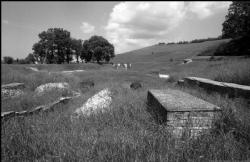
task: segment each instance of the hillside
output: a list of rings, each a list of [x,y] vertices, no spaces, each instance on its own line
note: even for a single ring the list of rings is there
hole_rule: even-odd
[[[221,44],[229,41],[229,39],[224,39],[222,40],[208,41],[200,43],[181,44],[177,44],[167,45],[168,44],[162,45],[155,45],[136,50],[117,55],[116,56],[113,61],[114,62],[129,62],[133,63],[138,62],[165,62],[170,60],[171,59],[178,60],[187,58],[191,58],[198,55],[198,54],[207,55],[211,55],[217,47]]]

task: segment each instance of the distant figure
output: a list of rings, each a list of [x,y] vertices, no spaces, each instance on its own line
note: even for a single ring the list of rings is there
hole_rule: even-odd
[[[126,71],[128,68],[128,64],[124,63],[123,66],[125,69]]]
[[[117,65],[117,69],[122,66],[121,65],[119,62]]]

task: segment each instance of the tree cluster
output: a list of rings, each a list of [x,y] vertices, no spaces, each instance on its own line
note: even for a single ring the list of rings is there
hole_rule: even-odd
[[[92,36],[89,40],[85,40],[83,44],[83,47],[81,55],[81,59],[85,59],[86,62],[92,61],[96,61],[99,63],[101,62],[99,61],[104,61],[109,62],[111,58],[112,58],[115,56],[114,53],[114,46],[107,41],[106,39],[101,36]]]
[[[7,64],[34,64],[36,61],[33,54],[31,52],[27,57],[23,59],[18,59],[20,58],[14,59],[13,57],[7,56],[3,57],[2,63]]]
[[[222,34],[222,38],[231,38],[233,39],[229,42],[220,46],[213,55],[226,55],[230,56],[245,55],[250,56],[250,45],[249,47],[250,41],[250,2],[248,1],[233,1],[228,10],[228,14],[226,15],[226,19],[224,23],[221,25],[223,25]]]
[[[114,46],[107,41],[107,40],[100,36],[92,36],[89,40],[85,40],[84,42],[80,39],[75,39],[70,37],[70,32],[61,28],[51,28],[46,31],[41,32],[38,36],[40,40],[32,46],[33,52],[33,56],[35,60],[41,63],[50,63],[48,64],[54,63],[59,64],[67,62],[68,63],[73,60],[74,55],[79,64],[79,57],[83,61],[87,62],[92,61],[96,61],[99,63],[104,60],[108,62],[112,58],[114,57]]]
[[[11,64],[15,61],[14,60],[13,58],[9,56],[5,56],[4,58],[3,56],[3,63],[6,64]]]

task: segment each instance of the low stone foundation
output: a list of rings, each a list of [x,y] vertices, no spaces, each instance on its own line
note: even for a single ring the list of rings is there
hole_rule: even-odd
[[[76,96],[72,97],[62,97],[58,100],[51,103],[47,105],[45,105],[39,106],[29,111],[25,111],[17,112],[14,111],[4,112],[1,113],[1,121],[3,122],[8,120],[14,117],[24,116],[28,116],[41,113],[41,112],[45,112],[54,111],[55,106],[56,106],[61,103],[65,104],[67,102],[73,98],[79,96]]]
[[[224,95],[228,95],[230,97],[243,97],[247,99],[250,99],[250,86],[241,85],[232,83],[220,82],[208,79],[195,77],[187,77],[185,78],[184,79],[184,85],[200,87],[208,91],[213,92],[217,92]]]
[[[192,138],[197,137],[200,133],[210,129],[215,118],[217,118],[221,110],[219,107],[191,95],[177,90],[167,89],[165,90],[149,90],[147,98],[148,100],[148,104],[153,111],[155,117],[160,124],[165,123],[168,125],[168,129],[175,137],[180,138],[187,135],[187,136]]]

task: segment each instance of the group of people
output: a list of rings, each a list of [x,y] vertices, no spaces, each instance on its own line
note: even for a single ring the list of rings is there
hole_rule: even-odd
[[[113,65],[112,66],[117,69],[122,68],[124,68],[126,70],[130,69],[132,66],[132,64],[130,63],[113,63]]]

